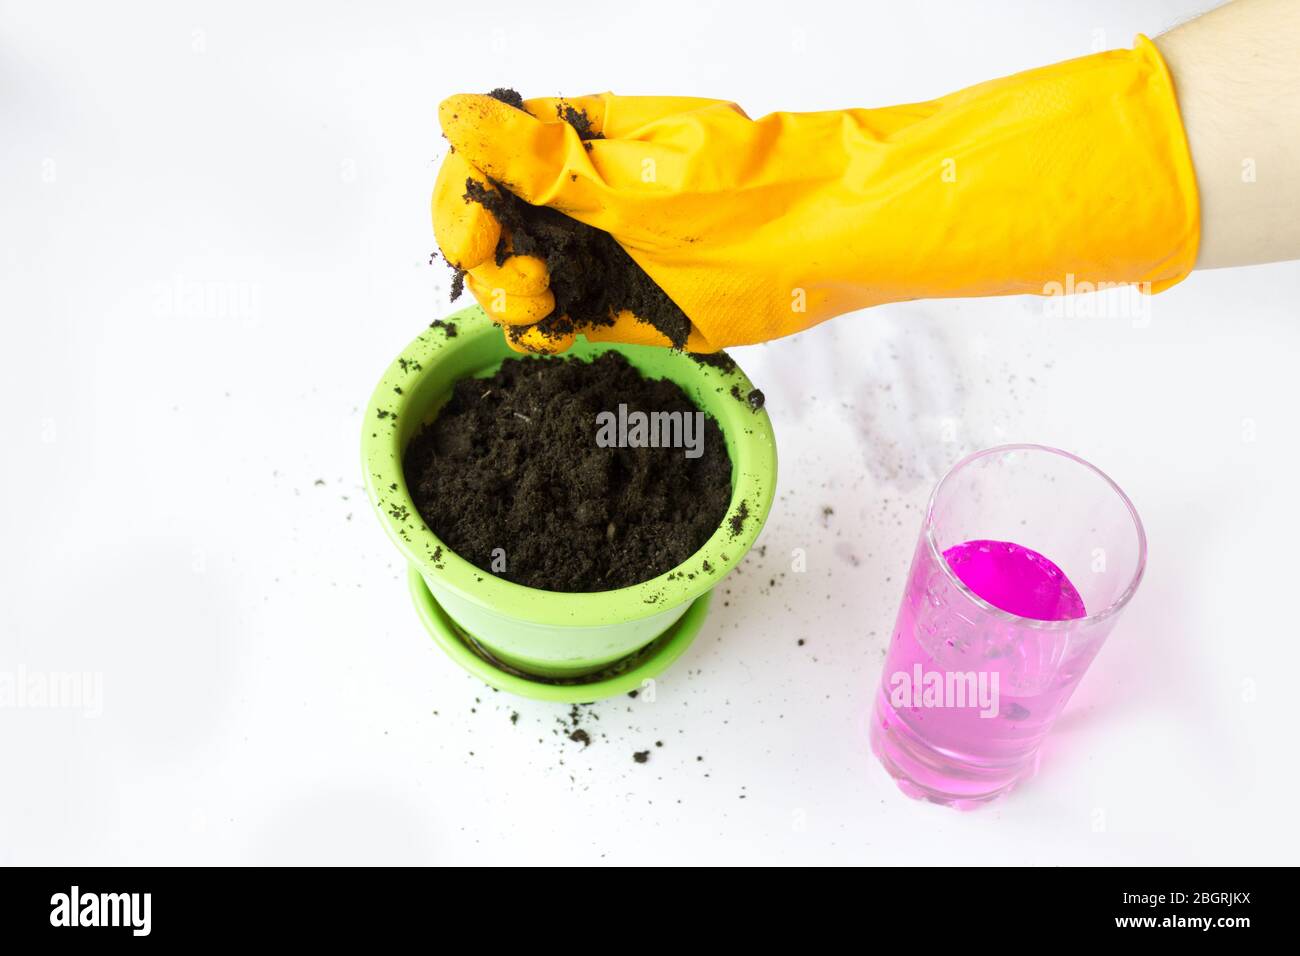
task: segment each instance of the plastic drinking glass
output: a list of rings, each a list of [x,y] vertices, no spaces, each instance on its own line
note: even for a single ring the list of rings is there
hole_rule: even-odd
[[[1067,452],[1039,445],[1008,445],[981,451],[962,460],[940,480],[930,499],[870,720],[871,747],[882,764],[908,796],[965,809],[993,799],[1036,771],[1040,745],[1141,581],[1146,559],[1146,541],[1141,522],[1126,494],[1098,468]],[[980,578],[954,570],[953,564],[964,571],[992,566],[994,573]],[[1025,617],[1025,608],[1042,608],[1050,611]]]

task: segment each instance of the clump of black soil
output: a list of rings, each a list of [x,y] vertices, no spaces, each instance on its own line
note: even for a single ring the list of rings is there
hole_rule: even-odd
[[[729,526],[731,537],[738,537],[744,530],[749,514],[747,502],[742,500],[737,510],[729,519]]]
[[[701,366],[714,368],[725,374],[729,374],[737,369],[737,364],[724,350],[713,353],[687,353],[691,359]]]
[[[575,108],[569,104],[561,101],[558,110],[560,117],[575,129],[581,139],[584,143],[594,139],[604,139],[603,134],[595,130],[589,116],[585,110]]]
[[[523,97],[516,91],[509,88],[497,88],[490,91],[489,96],[517,109],[524,110]]]
[[[751,390],[747,393],[743,392],[738,384],[733,384],[730,389],[731,396],[743,404],[747,405],[752,411],[756,413],[765,407],[766,399],[764,393],[756,388]]]
[[[731,463],[717,421],[705,415],[700,457],[688,458],[683,447],[601,447],[597,442],[599,412],[664,412],[693,416],[698,410],[676,383],[644,378],[620,353],[606,351],[591,362],[568,358],[507,359],[492,377],[462,379],[437,418],[413,439],[403,460],[407,484],[424,522],[452,550],[481,569],[526,586],[560,592],[594,592],[630,586],[665,573],[695,553],[724,521],[731,498]]]
[[[611,326],[618,311],[628,310],[660,331],[677,350],[685,347],[691,323],[685,314],[609,234],[577,221],[549,207],[531,205],[494,182],[495,190],[488,190],[472,179],[466,181],[465,202],[479,202],[503,224],[503,237],[496,250],[496,263],[501,266],[510,255],[533,255],[545,261],[550,277],[550,288],[555,297],[555,310],[535,324],[547,335],[556,336],[595,327]],[[601,137],[593,130],[586,112],[561,101],[557,109],[559,117],[575,128],[584,142]],[[523,109],[518,92],[499,88],[488,95],[517,108]],[[516,341],[527,327],[511,327]]]

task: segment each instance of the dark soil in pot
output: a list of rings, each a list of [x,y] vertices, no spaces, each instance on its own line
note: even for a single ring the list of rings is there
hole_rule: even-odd
[[[437,418],[411,441],[403,461],[407,485],[425,524],[452,550],[484,571],[529,587],[562,592],[602,591],[638,584],[673,569],[701,547],[724,521],[731,498],[731,464],[720,428],[673,382],[645,378],[618,352],[604,352],[591,362],[568,358],[507,359],[493,377],[462,379]],[[678,447],[652,447],[653,435],[681,437]],[[637,412],[661,424],[637,435]],[[675,413],[682,426],[673,432],[662,425]],[[626,422],[621,446],[611,423]]]

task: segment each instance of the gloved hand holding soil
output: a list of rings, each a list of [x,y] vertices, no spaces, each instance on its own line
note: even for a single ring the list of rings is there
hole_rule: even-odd
[[[601,95],[524,101],[509,93],[452,96],[440,105],[440,123],[453,148],[440,172],[432,206],[440,249],[491,317],[508,329],[515,349],[561,351],[580,333],[592,340],[658,344],[702,352],[779,338],[851,310],[905,299],[1049,292],[1072,275],[1075,283],[1139,283],[1156,292],[1181,280],[1196,262],[1199,227],[1196,183],[1171,80],[1156,46],[1142,36],[1134,49],[1110,51],[987,82],[930,102],[883,108],[769,115],[753,121],[733,102],[698,98]]]

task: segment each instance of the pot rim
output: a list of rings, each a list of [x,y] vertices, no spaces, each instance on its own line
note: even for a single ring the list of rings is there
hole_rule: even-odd
[[[424,524],[407,487],[402,462],[405,440],[424,423],[408,426],[406,417],[420,381],[436,375],[438,366],[458,350],[471,348],[479,337],[502,334],[481,308],[474,306],[448,315],[444,321],[458,325],[453,338],[433,326],[414,338],[386,370],[367,405],[362,432],[362,462],[368,496],[392,542],[425,577],[460,597],[511,619],[537,625],[596,628],[642,620],[691,602],[710,590],[736,566],[754,544],[771,508],[776,482],[775,440],[768,414],[728,398],[719,409],[706,409],[733,440],[733,491],[726,515],[712,536],[682,564],[638,585],[601,592],[551,592],[512,583],[481,569],[455,553]],[[753,389],[752,383],[739,367],[725,372],[676,352],[686,374],[706,387]],[[574,349],[585,356],[615,349],[626,353],[663,347],[580,341]],[[728,525],[743,501],[749,510],[741,530],[733,536]]]

